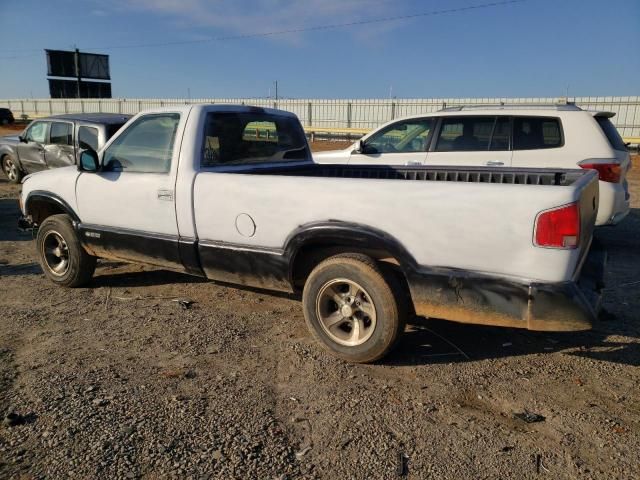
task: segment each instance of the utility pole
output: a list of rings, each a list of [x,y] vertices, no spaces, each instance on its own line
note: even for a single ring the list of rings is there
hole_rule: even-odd
[[[76,48],[75,51],[74,59],[77,81],[77,98],[82,98],[81,93],[81,81],[80,60],[80,53],[78,48]]]
[[[275,80],[275,100],[278,101],[278,82],[279,81]]]

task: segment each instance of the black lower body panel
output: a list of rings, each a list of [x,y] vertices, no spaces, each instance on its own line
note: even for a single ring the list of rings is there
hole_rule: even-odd
[[[92,255],[104,258],[144,263],[180,271],[186,271],[180,256],[179,242],[177,236],[157,234],[129,230],[82,224],[77,224],[77,230],[81,242]]]
[[[525,284],[463,272],[444,270],[434,270],[412,273],[408,279],[416,314],[466,323],[510,327],[541,331],[577,331],[590,329],[598,314],[603,284],[603,276],[606,254],[594,244],[586,260],[579,280],[554,284],[535,283]]]
[[[293,290],[289,281],[289,262],[283,251],[262,249],[250,249],[220,244],[198,243],[198,250],[201,264],[207,278],[214,280],[260,288],[289,292]]]

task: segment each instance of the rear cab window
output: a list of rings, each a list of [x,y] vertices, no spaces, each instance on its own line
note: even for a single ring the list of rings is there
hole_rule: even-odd
[[[73,145],[72,136],[72,131],[73,127],[71,123],[63,122],[52,122],[50,129],[50,139],[48,143],[58,145]]]
[[[81,126],[78,129],[78,146],[82,149],[89,149],[94,151],[98,151],[98,129],[93,127]]]
[[[107,141],[126,123],[122,123],[120,124],[110,124],[106,126],[106,137],[105,141]]]
[[[596,116],[595,119],[600,127],[607,138],[612,148],[616,150],[623,151],[627,151],[628,149],[618,131],[608,117],[600,116]]]
[[[212,112],[207,114],[205,126],[203,151],[200,164],[201,168],[208,168],[226,165],[250,165],[305,160],[310,158],[306,138],[297,120],[293,117],[276,115],[259,112],[238,113],[234,112]]]
[[[514,117],[513,132],[514,150],[532,150],[539,149],[558,148],[564,146],[564,141],[561,123],[558,118],[550,117],[545,117],[531,116],[529,117]]]

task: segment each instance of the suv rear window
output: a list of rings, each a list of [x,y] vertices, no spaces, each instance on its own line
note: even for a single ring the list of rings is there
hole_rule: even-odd
[[[441,127],[435,150],[440,152],[453,151],[473,151],[488,150],[492,131],[495,121],[495,117],[476,117],[447,117],[443,118]]]
[[[609,119],[610,118],[600,116],[596,116],[595,119],[606,136],[612,148],[616,150],[627,151],[627,148],[624,142],[616,128]]]
[[[202,168],[224,165],[237,165],[302,160],[307,159],[307,143],[306,138],[298,122],[293,118],[285,116],[277,116],[264,113],[229,113],[222,112],[208,114],[205,127],[203,155],[201,161]]]
[[[435,151],[442,152],[473,151],[500,151],[509,150],[510,140],[511,119],[507,116],[490,117],[478,116],[468,116],[466,117],[443,117],[435,148]]]
[[[563,146],[563,138],[560,121],[556,118],[540,117],[514,117],[514,150],[525,150],[555,148]]]

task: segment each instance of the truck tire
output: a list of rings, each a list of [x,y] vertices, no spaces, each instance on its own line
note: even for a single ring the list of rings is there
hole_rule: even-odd
[[[24,176],[23,172],[20,170],[14,158],[11,155],[7,154],[2,157],[2,168],[3,172],[7,178],[10,182],[18,184]]]
[[[80,243],[69,216],[64,214],[57,214],[49,217],[43,221],[38,230],[36,241],[37,250],[40,264],[46,276],[56,284],[66,287],[78,287],[87,283],[91,278],[94,272],[96,264],[96,257],[89,255],[84,249]]]
[[[368,363],[380,359],[392,349],[404,330],[406,318],[406,307],[403,296],[390,275],[385,277],[373,259],[365,255],[348,253],[333,256],[319,263],[312,271],[306,281],[303,292],[303,306],[306,323],[313,336],[330,352],[345,361],[357,363]]]

